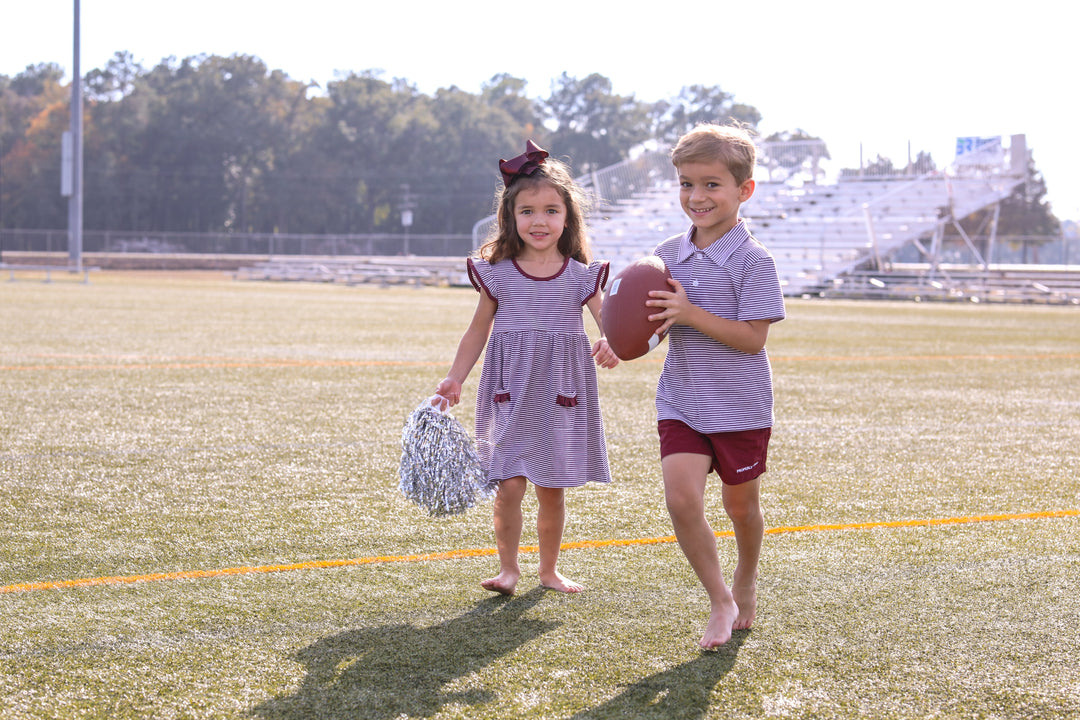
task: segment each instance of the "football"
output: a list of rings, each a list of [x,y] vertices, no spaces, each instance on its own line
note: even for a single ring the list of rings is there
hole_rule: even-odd
[[[662,324],[661,320],[649,322],[648,317],[660,309],[647,307],[645,303],[649,298],[649,292],[655,290],[671,291],[672,287],[667,281],[671,276],[663,261],[659,257],[650,256],[636,260],[618,273],[609,285],[602,302],[601,319],[608,344],[619,359],[629,360],[641,357],[657,346],[664,338],[655,333]]]

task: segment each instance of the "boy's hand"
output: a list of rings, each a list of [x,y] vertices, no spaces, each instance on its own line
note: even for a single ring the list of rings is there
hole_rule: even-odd
[[[684,288],[679,281],[673,278],[668,278],[668,282],[672,287],[673,291],[650,291],[648,296],[652,299],[645,301],[648,307],[662,308],[663,310],[647,317],[649,321],[663,321],[663,325],[657,330],[657,334],[666,333],[673,324],[689,324],[689,315],[695,307],[689,300]]]
[[[606,339],[602,336],[594,345],[591,353],[597,365],[603,368],[613,368],[619,363],[619,359],[611,349]]]

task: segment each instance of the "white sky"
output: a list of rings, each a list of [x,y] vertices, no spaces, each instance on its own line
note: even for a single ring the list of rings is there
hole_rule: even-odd
[[[453,85],[473,93],[500,71],[526,79],[529,95],[544,97],[561,72],[581,79],[594,71],[610,78],[617,93],[652,101],[674,95],[692,83],[719,87],[762,112],[764,133],[800,128],[825,139],[834,160],[850,167],[880,154],[902,165],[909,151],[929,150],[939,165],[951,162],[956,137],[1024,134],[1046,181],[1055,213],[1062,219],[1080,219],[1080,147],[1074,121],[1080,106],[1075,12],[1059,0],[1028,0],[1023,3],[917,0],[888,5],[849,0],[665,3],[631,3],[624,0],[553,0],[527,3],[481,0],[454,3],[425,0],[308,0],[299,4],[258,0],[187,0],[181,4],[140,0],[81,0],[82,72],[103,66],[116,51],[127,50],[148,69],[167,56],[251,54],[294,78],[326,84],[337,71],[383,69],[385,79],[404,78],[426,93]],[[38,62],[55,62],[71,72],[73,0],[0,0],[0,73],[11,76]]]

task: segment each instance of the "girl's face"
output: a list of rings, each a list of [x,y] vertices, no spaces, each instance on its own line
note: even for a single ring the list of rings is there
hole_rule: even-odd
[[[525,259],[536,258],[558,252],[558,243],[564,231],[567,217],[567,209],[561,195],[556,188],[545,182],[519,190],[514,201],[514,215],[518,234],[525,245],[523,253]]]

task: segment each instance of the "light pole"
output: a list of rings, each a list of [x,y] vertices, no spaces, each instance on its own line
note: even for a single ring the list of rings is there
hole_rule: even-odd
[[[70,192],[68,203],[69,267],[76,271],[82,271],[83,227],[83,99],[80,60],[80,0],[74,0],[73,76],[72,81],[70,132],[71,139]]]

